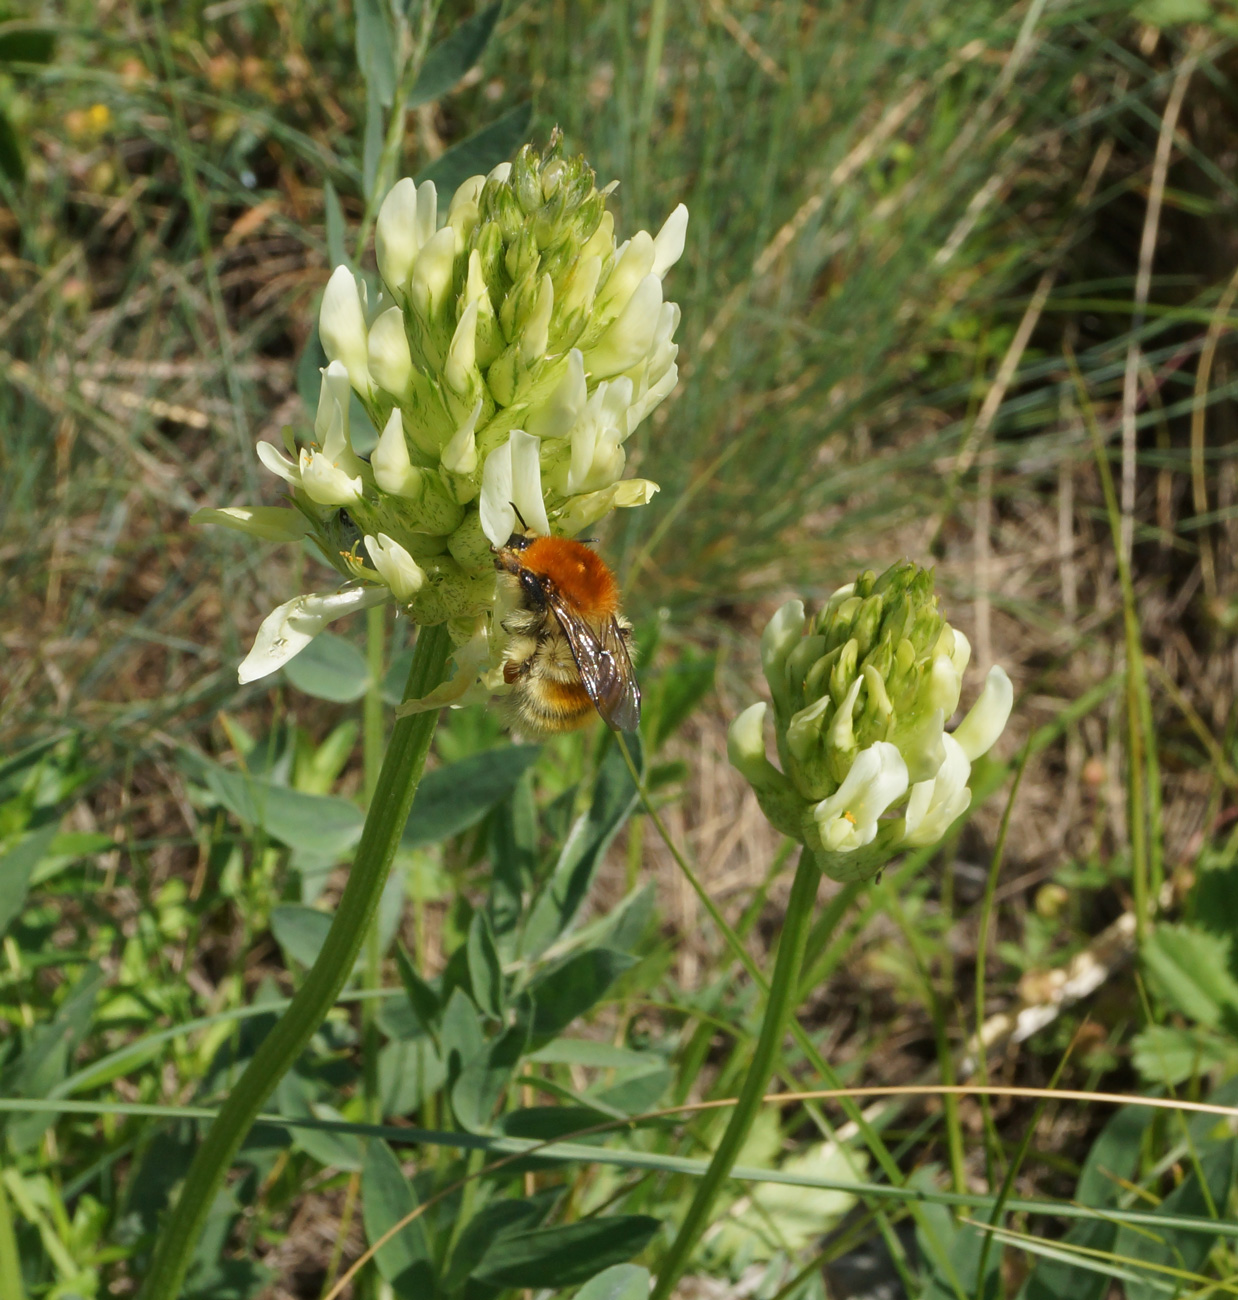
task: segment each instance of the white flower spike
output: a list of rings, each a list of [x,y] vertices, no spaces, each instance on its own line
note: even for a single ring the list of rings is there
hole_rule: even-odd
[[[232,506],[197,517],[259,537],[308,540],[345,581],[399,603],[415,623],[485,624],[489,666],[475,680],[492,685],[500,638],[488,637],[495,618],[496,571],[490,547],[505,545],[521,523],[537,534],[575,536],[615,509],[647,505],[658,487],[646,479],[627,479],[627,439],[676,383],[678,307],[664,300],[662,279],[684,250],[687,210],[677,206],[655,235],[639,230],[617,247],[614,220],[585,160],[563,156],[558,136],[543,154],[530,147],[486,176],[471,177],[442,203],[433,184],[398,180],[380,206],[374,230],[380,295],[345,266],[335,268],[324,290],[318,330],[327,357],[312,438],[259,444],[258,455],[295,508]],[[288,602],[260,638],[288,657],[306,643],[319,607]],[[273,656],[259,646],[246,662],[246,680]],[[373,449],[365,461],[353,442]]]

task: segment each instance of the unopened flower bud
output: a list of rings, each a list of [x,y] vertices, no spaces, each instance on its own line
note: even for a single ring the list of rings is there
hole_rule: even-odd
[[[736,721],[731,760],[748,776],[768,817],[781,829],[794,820],[797,836],[817,858],[826,873],[839,880],[866,880],[902,848],[934,844],[970,804],[969,776],[971,760],[993,744],[1009,716],[1013,693],[1006,673],[995,667],[979,700],[952,736],[944,725],[958,700],[961,671],[968,653],[966,639],[949,627],[938,611],[930,571],[900,563],[879,576],[869,572],[835,593],[813,620],[806,617],[801,601],[783,605],[767,625],[762,641],[762,664],[774,702],[774,729],[783,770],[770,776],[752,709]],[[798,811],[789,818],[785,802],[796,800]],[[769,795],[771,788],[780,792],[776,806]]]
[[[333,272],[325,291],[320,311],[319,326],[320,341],[329,360],[343,362],[354,389],[364,397],[368,397],[372,386],[368,366],[368,339],[363,306],[355,278],[346,266],[340,266]]]

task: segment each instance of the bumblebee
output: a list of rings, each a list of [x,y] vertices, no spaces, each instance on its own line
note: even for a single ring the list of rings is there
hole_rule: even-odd
[[[525,732],[544,736],[582,727],[595,710],[615,731],[635,731],[640,720],[640,694],[629,652],[632,625],[620,614],[618,583],[602,559],[587,545],[573,539],[515,534],[495,554],[495,565],[512,589],[514,607],[501,622],[511,639],[504,655],[503,680],[513,687],[512,708],[515,721]]]

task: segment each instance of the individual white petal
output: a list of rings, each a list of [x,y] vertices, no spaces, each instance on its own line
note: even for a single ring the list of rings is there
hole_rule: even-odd
[[[574,348],[569,352],[566,372],[548,399],[527,413],[526,424],[529,432],[541,438],[558,438],[567,436],[584,410],[588,399],[587,384],[583,356],[579,349]]]
[[[763,670],[776,704],[785,704],[787,700],[786,662],[789,655],[802,637],[806,621],[804,603],[798,599],[783,604],[768,621],[761,638],[761,658]]]
[[[510,435],[512,479],[512,504],[528,528],[538,535],[548,535],[550,531],[542,489],[540,459],[540,439],[517,428]]]
[[[935,777],[912,786],[904,818],[904,842],[913,847],[929,846],[940,840],[952,824],[967,808],[970,802],[970,791],[967,785],[971,767],[969,759],[963,749],[952,736],[943,736],[945,758]]]
[[[856,743],[853,726],[854,709],[864,677],[861,673],[855,678],[838,708],[829,730],[829,743],[831,747],[844,753],[855,748]]]
[[[299,540],[310,533],[309,521],[297,510],[284,507],[223,507],[200,509],[191,516],[189,522],[195,524],[224,526],[250,535],[266,541],[287,542]]]
[[[379,314],[370,329],[368,339],[368,364],[372,379],[383,389],[398,397],[405,395],[412,372],[412,359],[405,329],[402,310],[396,305]]]
[[[337,419],[337,408],[342,414],[341,418],[346,421],[350,405],[351,385],[347,369],[341,361],[335,360],[321,370],[320,392],[315,415],[314,431],[316,442],[325,449],[331,435],[332,425]]]
[[[421,248],[414,264],[410,285],[410,300],[424,321],[430,321],[436,317],[451,291],[456,253],[454,231],[445,227],[430,238]]]
[[[427,180],[417,188],[417,213],[416,220],[419,243],[422,248],[433,237],[438,229],[437,209],[438,203],[437,189],[434,182]]]
[[[460,317],[449,348],[444,369],[444,376],[447,382],[456,393],[463,394],[469,391],[471,379],[477,374],[476,363],[476,330],[479,308],[476,300],[466,306]]]
[[[377,572],[401,604],[407,604],[426,582],[426,574],[402,545],[383,532],[375,536],[365,535],[364,543]]]
[[[355,503],[362,496],[362,480],[360,476],[352,476],[337,464],[329,460],[322,452],[303,447],[300,458],[301,485],[308,496],[317,503],[323,505],[345,506]]]
[[[238,668],[238,679],[243,684],[262,678],[275,671],[298,653],[330,622],[349,613],[381,603],[389,598],[388,589],[381,587],[357,587],[325,595],[312,593],[296,597],[273,610],[261,624],[250,652]]]
[[[960,675],[966,670],[971,656],[971,647],[967,637],[957,629],[952,629],[954,634],[954,646],[951,656],[952,662]]]
[[[510,441],[489,452],[483,470],[482,485],[479,500],[479,514],[483,533],[495,547],[505,547],[515,531],[516,515],[512,503],[512,455]]]
[[[486,178],[480,175],[476,175],[465,180],[456,190],[450,202],[445,222],[455,232],[459,252],[478,221],[478,203]]]
[[[586,358],[587,367],[596,379],[608,378],[629,369],[638,363],[649,351],[657,329],[662,303],[662,282],[656,275],[650,274],[642,279],[621,313],[607,328],[595,346],[591,348]]]
[[[751,782],[755,783],[765,781],[769,764],[766,754],[764,734],[764,721],[767,708],[765,702],[758,702],[745,709],[733,722],[728,730],[727,749],[729,762]]]
[[[605,282],[598,291],[594,310],[604,317],[618,315],[630,300],[641,281],[653,272],[656,254],[654,238],[646,231],[639,231],[617,251],[615,264]]]
[[[950,718],[958,706],[961,691],[962,675],[950,656],[939,654],[932,660],[926,694],[926,703],[929,708],[941,710],[943,719]]]
[[[688,208],[681,202],[668,216],[654,241],[655,253],[652,266],[652,272],[662,278],[679,259],[684,251],[688,218]]]
[[[487,175],[487,180],[494,180],[500,183],[504,183],[507,181],[511,171],[512,165],[509,161],[505,161],[496,165]]]
[[[548,346],[549,330],[554,304],[553,280],[547,272],[542,278],[534,308],[522,331],[521,338],[521,357],[529,366],[545,354]]]
[[[422,488],[421,471],[411,464],[403,427],[402,412],[397,406],[392,412],[371,455],[371,464],[376,485],[384,492],[411,499],[419,496]]]
[[[627,420],[627,433],[629,437],[640,424],[674,389],[678,380],[678,370],[676,365],[671,364],[658,380],[647,388],[640,398],[634,402],[628,413]]]
[[[477,463],[477,452],[475,436],[476,425],[482,408],[482,402],[479,398],[471,413],[459,427],[442,452],[441,463],[448,470],[465,475],[470,475],[475,471]]]
[[[375,250],[379,271],[384,281],[398,299],[402,301],[406,297],[413,264],[421,245],[417,220],[417,187],[412,179],[406,177],[397,182],[388,193],[380,208],[375,227]]]
[[[876,835],[880,816],[908,790],[907,766],[897,748],[888,742],[876,742],[858,754],[838,791],[816,805],[813,811],[824,847],[831,852],[849,852],[872,842]]]
[[[647,479],[635,478],[624,480],[617,484],[614,490],[613,505],[618,508],[630,508],[647,505],[660,489],[659,485]]]
[[[953,733],[953,737],[970,761],[974,761],[988,751],[1000,735],[1008,720],[1013,702],[1013,688],[1010,678],[1000,666],[996,665],[989,671],[982,694]]]
[[[361,297],[353,273],[342,264],[335,269],[327,284],[320,311],[319,334],[325,352],[330,360],[342,362],[348,372],[352,387],[365,396],[369,395],[371,384],[368,366],[368,339]]]
[[[264,467],[294,486],[300,486],[301,478],[299,467],[287,457],[273,444],[261,439],[256,446],[257,455]]]

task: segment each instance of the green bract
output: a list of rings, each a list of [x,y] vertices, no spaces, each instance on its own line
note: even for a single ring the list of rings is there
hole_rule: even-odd
[[[801,601],[788,602],[771,619],[762,638],[762,663],[773,701],[776,740],[781,770],[766,758],[764,732],[765,703],[754,704],[731,724],[728,747],[731,760],[752,784],[767,818],[781,831],[803,842],[816,856],[824,872],[837,880],[865,880],[902,848],[935,843],[970,804],[970,763],[989,749],[1004,728],[1014,698],[1010,680],[999,666],[991,670],[980,698],[952,734],[944,726],[958,706],[970,645],[940,614],[931,571],[903,561],[877,577],[870,571],[834,593],[823,609],[810,620]]]
[[[626,439],[675,386],[679,307],[663,300],[662,279],[682,253],[688,213],[680,204],[655,237],[642,230],[617,247],[610,213],[584,158],[563,158],[557,136],[543,156],[527,145],[514,161],[459,186],[441,222],[434,184],[400,180],[386,196],[376,220],[375,251],[383,288],[372,308],[366,286],[345,266],[336,267],[324,293],[318,331],[327,356],[312,441],[298,448],[286,429],[284,450],[259,442],[258,458],[287,484],[291,509],[237,507],[199,512],[195,518],[279,541],[309,537],[347,583],[340,592],[299,596],[268,615],[238,675],[243,682],[265,676],[287,661],[335,616],[393,597],[419,624],[451,623],[458,640],[484,633],[478,619],[490,611],[496,588],[491,546],[505,545],[520,520],[535,532],[574,535],[616,508],[646,504],[658,487],[649,481],[624,477]],[[354,394],[378,437],[368,461],[356,453],[350,420]],[[473,666],[485,666],[489,656],[474,650]]]

